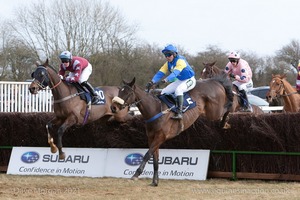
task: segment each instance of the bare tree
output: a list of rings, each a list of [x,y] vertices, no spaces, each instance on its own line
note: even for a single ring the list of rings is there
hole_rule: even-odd
[[[282,49],[278,50],[275,57],[278,63],[281,62],[288,71],[292,71],[294,74],[297,70],[298,63],[300,59],[300,42],[297,40],[290,40],[292,41],[288,44],[282,47]]]
[[[32,4],[26,8],[20,8],[17,13],[17,18],[12,25],[18,36],[21,37],[25,44],[38,53],[39,48],[43,50],[47,57],[52,57],[54,61],[62,50],[69,50],[75,55],[87,57],[94,54],[112,52],[117,49],[125,48],[125,45],[131,44],[135,39],[134,35],[137,29],[136,25],[129,26],[120,14],[118,10],[113,8],[108,2],[104,3],[102,1],[84,0],[55,0],[51,1],[40,1]]]

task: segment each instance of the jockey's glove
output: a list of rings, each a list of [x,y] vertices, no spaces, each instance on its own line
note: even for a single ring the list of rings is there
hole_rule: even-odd
[[[148,90],[152,89],[150,88],[155,84],[151,81],[146,84],[146,89]]]

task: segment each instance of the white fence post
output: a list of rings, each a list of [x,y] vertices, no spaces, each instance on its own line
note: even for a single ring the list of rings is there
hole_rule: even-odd
[[[53,112],[53,99],[52,94],[50,89],[39,91],[39,93],[35,95],[31,94],[28,89],[31,83],[32,82],[16,82],[4,81],[0,81],[0,112]]]

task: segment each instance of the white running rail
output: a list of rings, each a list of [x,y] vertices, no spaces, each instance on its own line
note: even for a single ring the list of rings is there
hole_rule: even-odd
[[[45,90],[39,91],[39,93],[35,95],[31,94],[28,89],[31,83],[32,82],[16,82],[4,81],[0,81],[0,112],[53,112],[53,100],[51,90]]]

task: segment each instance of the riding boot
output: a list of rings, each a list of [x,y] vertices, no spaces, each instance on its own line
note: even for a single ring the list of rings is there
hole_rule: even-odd
[[[95,91],[91,84],[86,81],[84,82],[82,82],[81,85],[87,88],[90,93],[92,96],[92,102],[97,102],[101,99],[100,98],[96,92]]]
[[[246,93],[245,90],[241,90],[239,91],[241,96],[241,97],[243,101],[243,107],[244,107],[243,111],[246,112],[253,112],[253,110],[251,104],[250,104]]]
[[[177,95],[177,108],[178,112],[172,117],[171,118],[173,119],[180,120],[184,117],[182,116],[183,106],[183,95],[179,95],[178,97]]]

